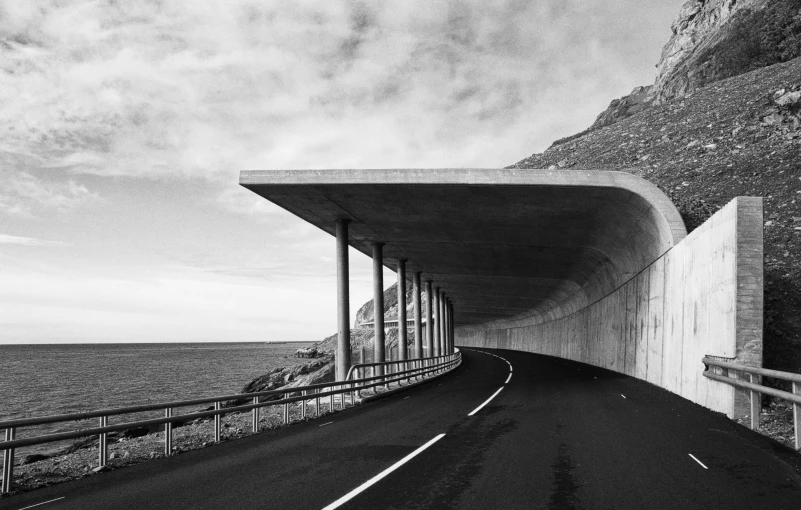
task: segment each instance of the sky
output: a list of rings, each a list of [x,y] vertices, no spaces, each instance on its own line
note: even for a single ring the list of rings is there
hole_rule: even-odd
[[[548,147],[552,141],[585,129],[612,100],[653,81],[656,64],[682,0],[508,0],[282,1],[260,0],[0,0],[0,343],[118,342],[315,341],[336,332],[334,239],[237,185],[240,169],[504,167]],[[370,259],[351,249],[351,315],[372,296]],[[385,270],[386,286],[394,282],[395,273]]]

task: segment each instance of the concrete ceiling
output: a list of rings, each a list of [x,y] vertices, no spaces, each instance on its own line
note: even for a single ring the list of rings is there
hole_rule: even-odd
[[[626,173],[594,171],[555,171],[508,169],[410,169],[406,170],[242,171],[240,184],[334,236],[336,219],[350,218],[350,245],[369,256],[372,241],[384,242],[385,265],[395,270],[398,259],[407,259],[408,272],[421,271],[423,279],[432,279],[455,303],[455,320],[462,325],[523,319],[538,322],[555,319],[585,307],[617,288],[687,235],[678,211],[663,193],[647,181]]]

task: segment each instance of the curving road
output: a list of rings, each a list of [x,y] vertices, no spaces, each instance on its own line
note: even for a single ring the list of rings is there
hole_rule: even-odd
[[[647,383],[590,366],[521,352],[464,350],[464,363],[456,371],[431,383],[333,415],[282,429],[0,500],[0,508],[75,509],[179,508],[384,509],[540,508],[567,509],[742,508],[801,509],[801,456],[721,416]]]

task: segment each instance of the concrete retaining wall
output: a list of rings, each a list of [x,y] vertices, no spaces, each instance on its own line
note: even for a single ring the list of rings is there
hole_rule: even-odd
[[[762,366],[762,293],[763,285],[762,198],[738,197],[666,253],[606,297],[575,313],[549,322],[526,325],[517,321],[511,326],[457,328],[457,345],[520,350],[570,359],[617,371],[655,384],[732,418],[744,418],[749,414],[747,400],[730,386],[703,378],[703,355],[717,356],[750,366]]]

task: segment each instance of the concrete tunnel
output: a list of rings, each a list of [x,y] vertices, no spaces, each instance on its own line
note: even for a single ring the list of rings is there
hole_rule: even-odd
[[[627,173],[607,171],[560,171],[505,169],[404,169],[400,170],[308,170],[242,171],[239,184],[334,236],[337,220],[350,219],[349,245],[371,257],[371,243],[383,242],[383,263],[394,270],[399,259],[407,260],[407,276],[417,271],[440,286],[454,304],[455,345],[522,350],[584,362],[643,379],[736,419],[748,412],[747,399],[730,386],[702,377],[705,354],[750,366],[762,366],[762,199],[740,196],[688,236],[679,212],[666,195],[650,182]]]

